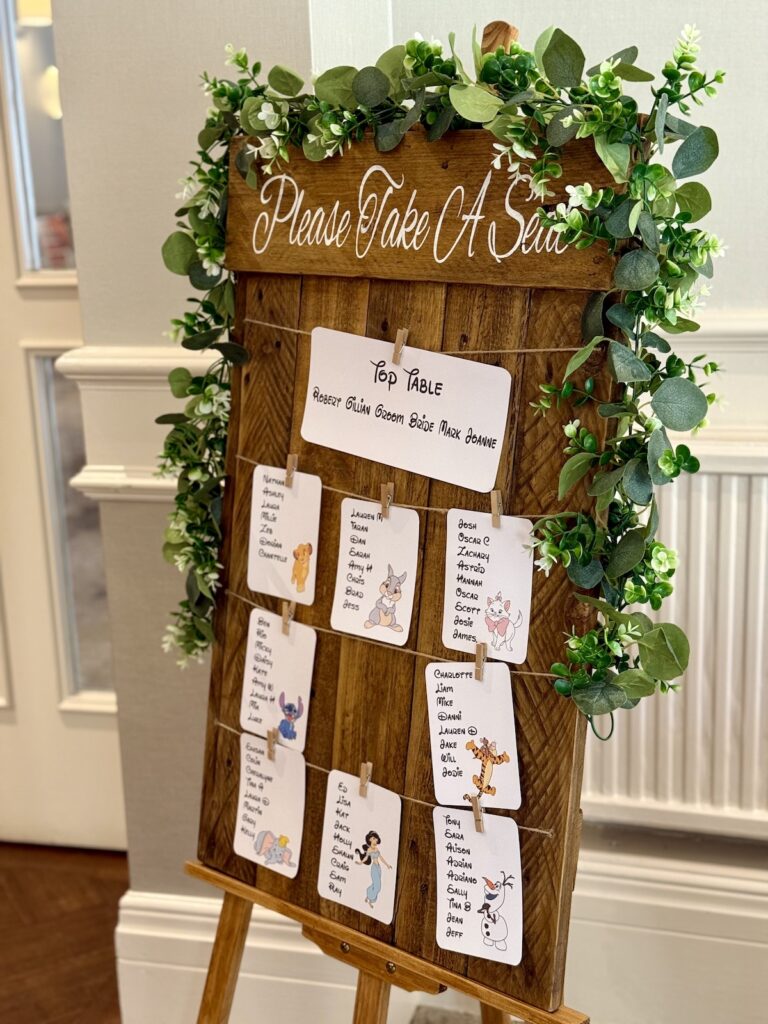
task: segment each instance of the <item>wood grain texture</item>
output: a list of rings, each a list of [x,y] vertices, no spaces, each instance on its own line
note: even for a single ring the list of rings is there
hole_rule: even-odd
[[[470,993],[506,1013],[525,1004],[536,1023],[561,1005],[570,900],[578,853],[579,801],[586,722],[571,703],[557,697],[546,674],[570,626],[583,624],[584,606],[574,604],[564,572],[535,576],[528,658],[512,675],[523,802],[518,812],[505,812],[521,825],[524,920],[523,963],[511,967],[442,950],[435,941],[436,885],[432,814],[433,792],[424,674],[427,659],[398,648],[318,631],[307,741],[307,801],[299,873],[292,881],[232,853],[239,773],[237,736],[211,726],[217,719],[237,729],[249,606],[235,597],[226,602],[225,628],[217,629],[209,722],[199,858],[206,864],[256,889],[261,900],[314,927],[322,916],[327,934],[357,935],[365,950],[430,966],[429,978]],[[283,467],[289,452],[298,453],[298,471],[317,473],[324,481],[315,605],[296,609],[298,621],[328,629],[339,549],[341,490],[377,500],[381,483],[394,479],[396,504],[489,510],[489,496],[305,442],[300,435],[309,369],[310,339],[304,335],[248,322],[258,320],[306,331],[322,326],[393,341],[399,327],[409,328],[408,344],[507,367],[513,379],[508,423],[497,480],[505,513],[532,516],[587,503],[583,487],[565,502],[557,501],[557,480],[562,462],[564,409],[543,420],[530,409],[541,381],[561,378],[571,349],[580,344],[580,317],[587,294],[570,286],[560,257],[549,256],[533,290],[528,264],[507,262],[505,283],[425,281],[409,264],[408,274],[384,259],[346,276],[338,252],[326,253],[320,276],[304,251],[292,254],[292,274],[282,274],[280,258],[263,265],[274,272],[241,274],[237,290],[240,334],[252,357],[237,395],[230,445],[237,446],[224,526],[230,585],[235,594],[276,610],[278,602],[247,591],[246,570],[253,462]],[[361,760],[373,762],[373,781],[411,798],[403,802],[394,922],[390,927],[319,896],[317,882],[327,770],[337,768],[358,775]],[[407,647],[456,661],[466,657],[441,646],[446,515],[422,510],[415,600]],[[323,189],[344,192],[348,163],[333,174],[323,165]],[[413,161],[435,160],[440,151],[415,137],[409,142]],[[230,214],[232,246],[247,225],[247,209]],[[472,154],[480,133],[468,132],[450,142]],[[599,388],[607,388],[598,356],[593,365]],[[596,430],[602,428],[588,411],[581,420]],[[589,275],[580,277],[580,288],[591,287]],[[562,1020],[586,1020],[575,1014]]]
[[[447,133],[439,142],[427,143],[423,131],[417,127],[406,134],[400,147],[387,154],[378,153],[371,137],[352,146],[340,157],[314,164],[293,148],[286,166],[251,190],[231,161],[226,263],[232,270],[332,275],[351,277],[553,287],[599,289],[611,287],[611,259],[603,245],[579,251],[558,242],[558,237],[540,224],[536,212],[540,201],[531,196],[527,181],[520,181],[507,195],[511,181],[505,165],[498,169],[492,167],[494,137],[483,129]],[[588,142],[567,146],[563,156],[564,176],[550,183],[556,194],[550,201],[565,199],[564,184],[589,181],[594,185],[613,183]],[[342,234],[338,232],[346,215],[350,219]]]
[[[202,999],[197,1020],[198,1024],[228,1024],[238,976],[252,911],[252,901],[225,891]]]

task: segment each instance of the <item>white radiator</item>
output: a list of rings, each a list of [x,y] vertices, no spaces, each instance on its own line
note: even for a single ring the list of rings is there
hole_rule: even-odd
[[[768,838],[768,680],[766,640],[768,601],[768,467],[763,446],[751,457],[734,444],[735,460],[723,452],[696,476],[682,478],[660,490],[660,539],[681,553],[681,566],[675,577],[676,588],[661,614],[686,629],[693,654],[679,692],[655,697],[631,712],[618,712],[613,740],[602,744],[589,734],[583,800],[585,815],[592,820]]]

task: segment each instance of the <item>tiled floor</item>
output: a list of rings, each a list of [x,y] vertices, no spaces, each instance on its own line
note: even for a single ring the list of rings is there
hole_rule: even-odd
[[[120,1024],[113,939],[119,898],[129,885],[126,855],[55,848],[0,844],[0,1021],[4,1024]]]

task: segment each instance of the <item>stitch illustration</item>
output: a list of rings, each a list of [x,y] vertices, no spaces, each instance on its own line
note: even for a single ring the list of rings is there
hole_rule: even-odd
[[[490,784],[495,765],[510,762],[510,756],[506,751],[498,755],[495,741],[490,741],[486,738],[482,738],[481,745],[477,746],[473,740],[466,742],[466,749],[471,751],[474,757],[481,761],[481,767],[479,775],[472,775],[472,782],[477,788],[477,794],[465,794],[464,799],[469,801],[473,795],[481,796],[485,795],[494,796],[497,792],[496,787]]]
[[[501,951],[505,951],[507,947],[508,926],[506,920],[500,913],[506,894],[506,890],[514,888],[514,876],[508,875],[502,870],[500,880],[494,881],[484,876],[483,903],[477,912],[482,915],[480,925],[481,935],[485,946],[493,946]]]
[[[373,907],[379,895],[381,888],[381,872],[380,861],[386,868],[391,870],[391,866],[385,859],[379,848],[381,838],[376,831],[371,830],[367,833],[361,850],[356,847],[355,851],[359,859],[358,864],[370,865],[371,871],[371,882],[366,891],[365,901],[369,906]]]
[[[298,545],[293,551],[293,555],[294,561],[291,578],[291,582],[296,584],[297,593],[303,593],[310,570],[310,557],[314,551],[311,543],[304,543]]]
[[[265,865],[270,866],[276,865],[295,866],[292,860],[292,852],[288,845],[291,840],[285,835],[276,836],[272,831],[264,830],[258,833],[254,845],[256,854],[263,857]]]
[[[511,602],[503,600],[500,590],[494,598],[488,597],[485,615],[485,622],[490,634],[492,649],[499,650],[505,648],[511,652],[514,638],[523,621],[522,611],[519,610],[516,619],[512,622],[509,615]]]
[[[280,693],[279,706],[285,718],[279,724],[278,729],[281,736],[286,739],[291,740],[296,739],[297,735],[294,724],[304,714],[304,705],[301,696],[298,697],[298,704],[286,703],[285,698],[285,691]]]
[[[403,627],[396,620],[396,604],[401,600],[402,594],[401,588],[407,576],[407,571],[398,577],[395,573],[392,566],[388,565],[388,574],[379,587],[380,596],[364,624],[365,628],[371,628],[375,626],[383,626],[389,628],[398,633],[403,631]]]

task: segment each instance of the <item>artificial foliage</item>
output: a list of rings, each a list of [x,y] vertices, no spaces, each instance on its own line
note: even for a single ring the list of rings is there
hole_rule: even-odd
[[[597,626],[566,636],[563,659],[552,666],[553,686],[591,718],[634,706],[643,698],[675,688],[689,661],[689,644],[681,628],[643,610],[659,611],[672,589],[679,558],[658,539],[657,490],[700,467],[687,445],[674,442],[667,433],[701,429],[715,396],[707,387],[718,366],[701,355],[688,362],[676,355],[669,337],[697,330],[695,310],[724,246],[698,224],[712,207],[708,189],[696,179],[719,155],[716,133],[692,118],[724,79],[724,72],[707,73],[698,67],[698,32],[687,26],[658,75],[637,66],[637,47],[626,48],[588,69],[580,45],[556,27],[545,31],[530,51],[517,43],[484,55],[473,38],[473,74],[468,73],[454,48],[416,38],[387,50],[372,67],[335,67],[318,76],[308,91],[297,74],[278,65],[266,73],[241,50],[228,47],[229,78],[202,77],[210,104],[190,176],[183,180],[177,226],[162,248],[167,269],[187,277],[197,294],[184,314],[172,322],[172,335],[185,349],[211,351],[216,360],[202,376],[181,368],[169,374],[172,394],[185,402],[182,410],[158,418],[170,426],[161,458],[161,472],[178,477],[178,490],[165,539],[164,556],[186,574],[186,595],[166,633],[165,647],[178,649],[181,663],[200,657],[212,641],[212,619],[221,569],[218,559],[231,367],[248,360],[243,348],[227,338],[234,319],[234,276],[223,267],[230,143],[239,135],[250,139],[237,156],[237,170],[254,189],[300,148],[309,160],[337,159],[370,131],[382,153],[396,148],[410,127],[421,123],[430,142],[448,131],[482,127],[493,135],[493,165],[529,174],[542,222],[579,250],[600,243],[617,254],[613,291],[591,295],[582,318],[583,346],[571,357],[563,380],[542,381],[535,411],[544,415],[554,407],[572,410],[565,429],[560,499],[585,477],[595,510],[547,516],[534,525],[532,543],[541,571],[566,571],[580,599],[596,608]],[[607,189],[588,182],[567,188],[568,202],[553,204],[549,184],[562,174],[561,151],[572,139],[590,139],[615,184]],[[586,366],[597,351],[604,352],[615,386],[609,402],[598,396]],[[579,422],[579,410],[593,404],[610,425],[604,444]],[[627,93],[627,83],[643,83],[648,95],[646,113]]]

